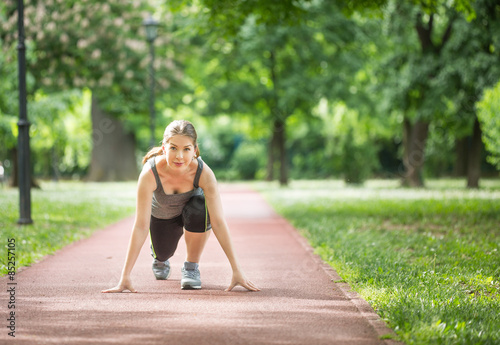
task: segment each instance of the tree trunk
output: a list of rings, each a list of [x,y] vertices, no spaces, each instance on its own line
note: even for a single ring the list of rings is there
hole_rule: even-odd
[[[135,138],[132,133],[127,133],[119,120],[107,114],[100,108],[96,97],[92,95],[91,117],[92,121],[92,153],[90,171],[87,179],[91,181],[110,181],[133,180],[137,179],[138,173],[135,152]]]
[[[402,156],[403,166],[401,170],[400,168],[400,173],[402,177],[401,181],[403,186],[406,186],[405,175],[406,177],[406,168],[409,164],[409,159],[410,147],[412,127],[410,120],[405,117],[404,116],[403,127],[403,134],[402,138],[403,152],[403,158]]]
[[[288,184],[288,172],[286,152],[286,127],[285,122],[282,118],[275,119],[274,128],[274,134],[276,137],[276,143],[277,152],[279,152],[280,168],[280,174],[279,179],[280,185],[284,186]]]
[[[274,131],[272,131],[271,138],[269,142],[268,153],[267,171],[266,178],[267,181],[272,181],[274,178],[274,166],[275,158],[276,136]]]
[[[405,186],[414,187],[423,187],[424,185],[421,172],[425,159],[425,147],[428,134],[429,124],[430,123],[418,120],[413,126],[408,119],[404,119],[403,141],[405,152],[403,156],[403,161],[405,168],[402,184]]]
[[[468,146],[467,142],[468,142],[467,138],[463,138],[455,140],[455,158],[454,171],[453,173],[455,177],[465,177],[467,174],[467,160]]]
[[[471,138],[468,152],[467,181],[467,188],[479,188],[479,182],[481,171],[481,161],[482,141],[481,137],[482,133],[478,119],[476,118],[474,124],[473,134]]]
[[[269,155],[267,177],[268,180],[272,180],[274,173],[274,164],[276,160],[276,154],[278,155],[280,166],[279,182],[282,186],[288,184],[288,172],[286,154],[286,141],[285,122],[286,116],[279,110],[279,96],[278,75],[276,69],[277,64],[276,61],[276,52],[273,50],[270,51],[270,74],[273,85],[273,95],[269,103],[271,115],[274,120],[273,125],[273,130]]]
[[[286,134],[285,125],[284,121],[280,118],[276,118],[273,123],[273,129],[270,142],[268,156],[267,172],[266,181],[272,181],[274,177],[275,164],[278,159],[280,168],[279,169],[279,179],[280,185],[288,185],[288,168],[286,152]]]

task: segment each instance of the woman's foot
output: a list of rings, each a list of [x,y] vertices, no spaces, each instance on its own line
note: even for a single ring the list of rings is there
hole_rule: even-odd
[[[163,262],[156,259],[155,258],[152,265],[152,269],[155,276],[157,280],[165,280],[169,278],[170,274],[171,274],[169,261],[167,260]]]
[[[198,264],[186,261],[182,270],[181,289],[201,289],[201,283],[200,272],[198,268]]]

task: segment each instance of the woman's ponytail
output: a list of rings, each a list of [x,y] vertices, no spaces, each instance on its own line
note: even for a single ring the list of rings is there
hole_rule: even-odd
[[[200,153],[199,146],[197,143],[195,153],[195,158],[196,158],[200,157]]]
[[[162,154],[163,152],[163,151],[162,147],[154,147],[143,157],[142,162],[142,164],[144,164],[151,158]]]

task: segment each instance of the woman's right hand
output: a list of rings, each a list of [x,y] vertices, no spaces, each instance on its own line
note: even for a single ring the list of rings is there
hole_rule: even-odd
[[[127,290],[133,293],[134,293],[138,292],[133,288],[130,278],[122,278],[118,284],[118,285],[110,289],[100,291],[103,293],[119,293],[124,291]]]

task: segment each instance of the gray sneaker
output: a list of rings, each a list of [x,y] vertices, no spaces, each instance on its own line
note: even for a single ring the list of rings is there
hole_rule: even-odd
[[[181,289],[201,289],[201,285],[200,272],[198,268],[198,263],[185,262],[182,270]]]
[[[165,280],[169,278],[170,274],[171,274],[169,261],[167,260],[163,262],[156,259],[155,258],[152,265],[152,269],[155,276],[157,280]]]

